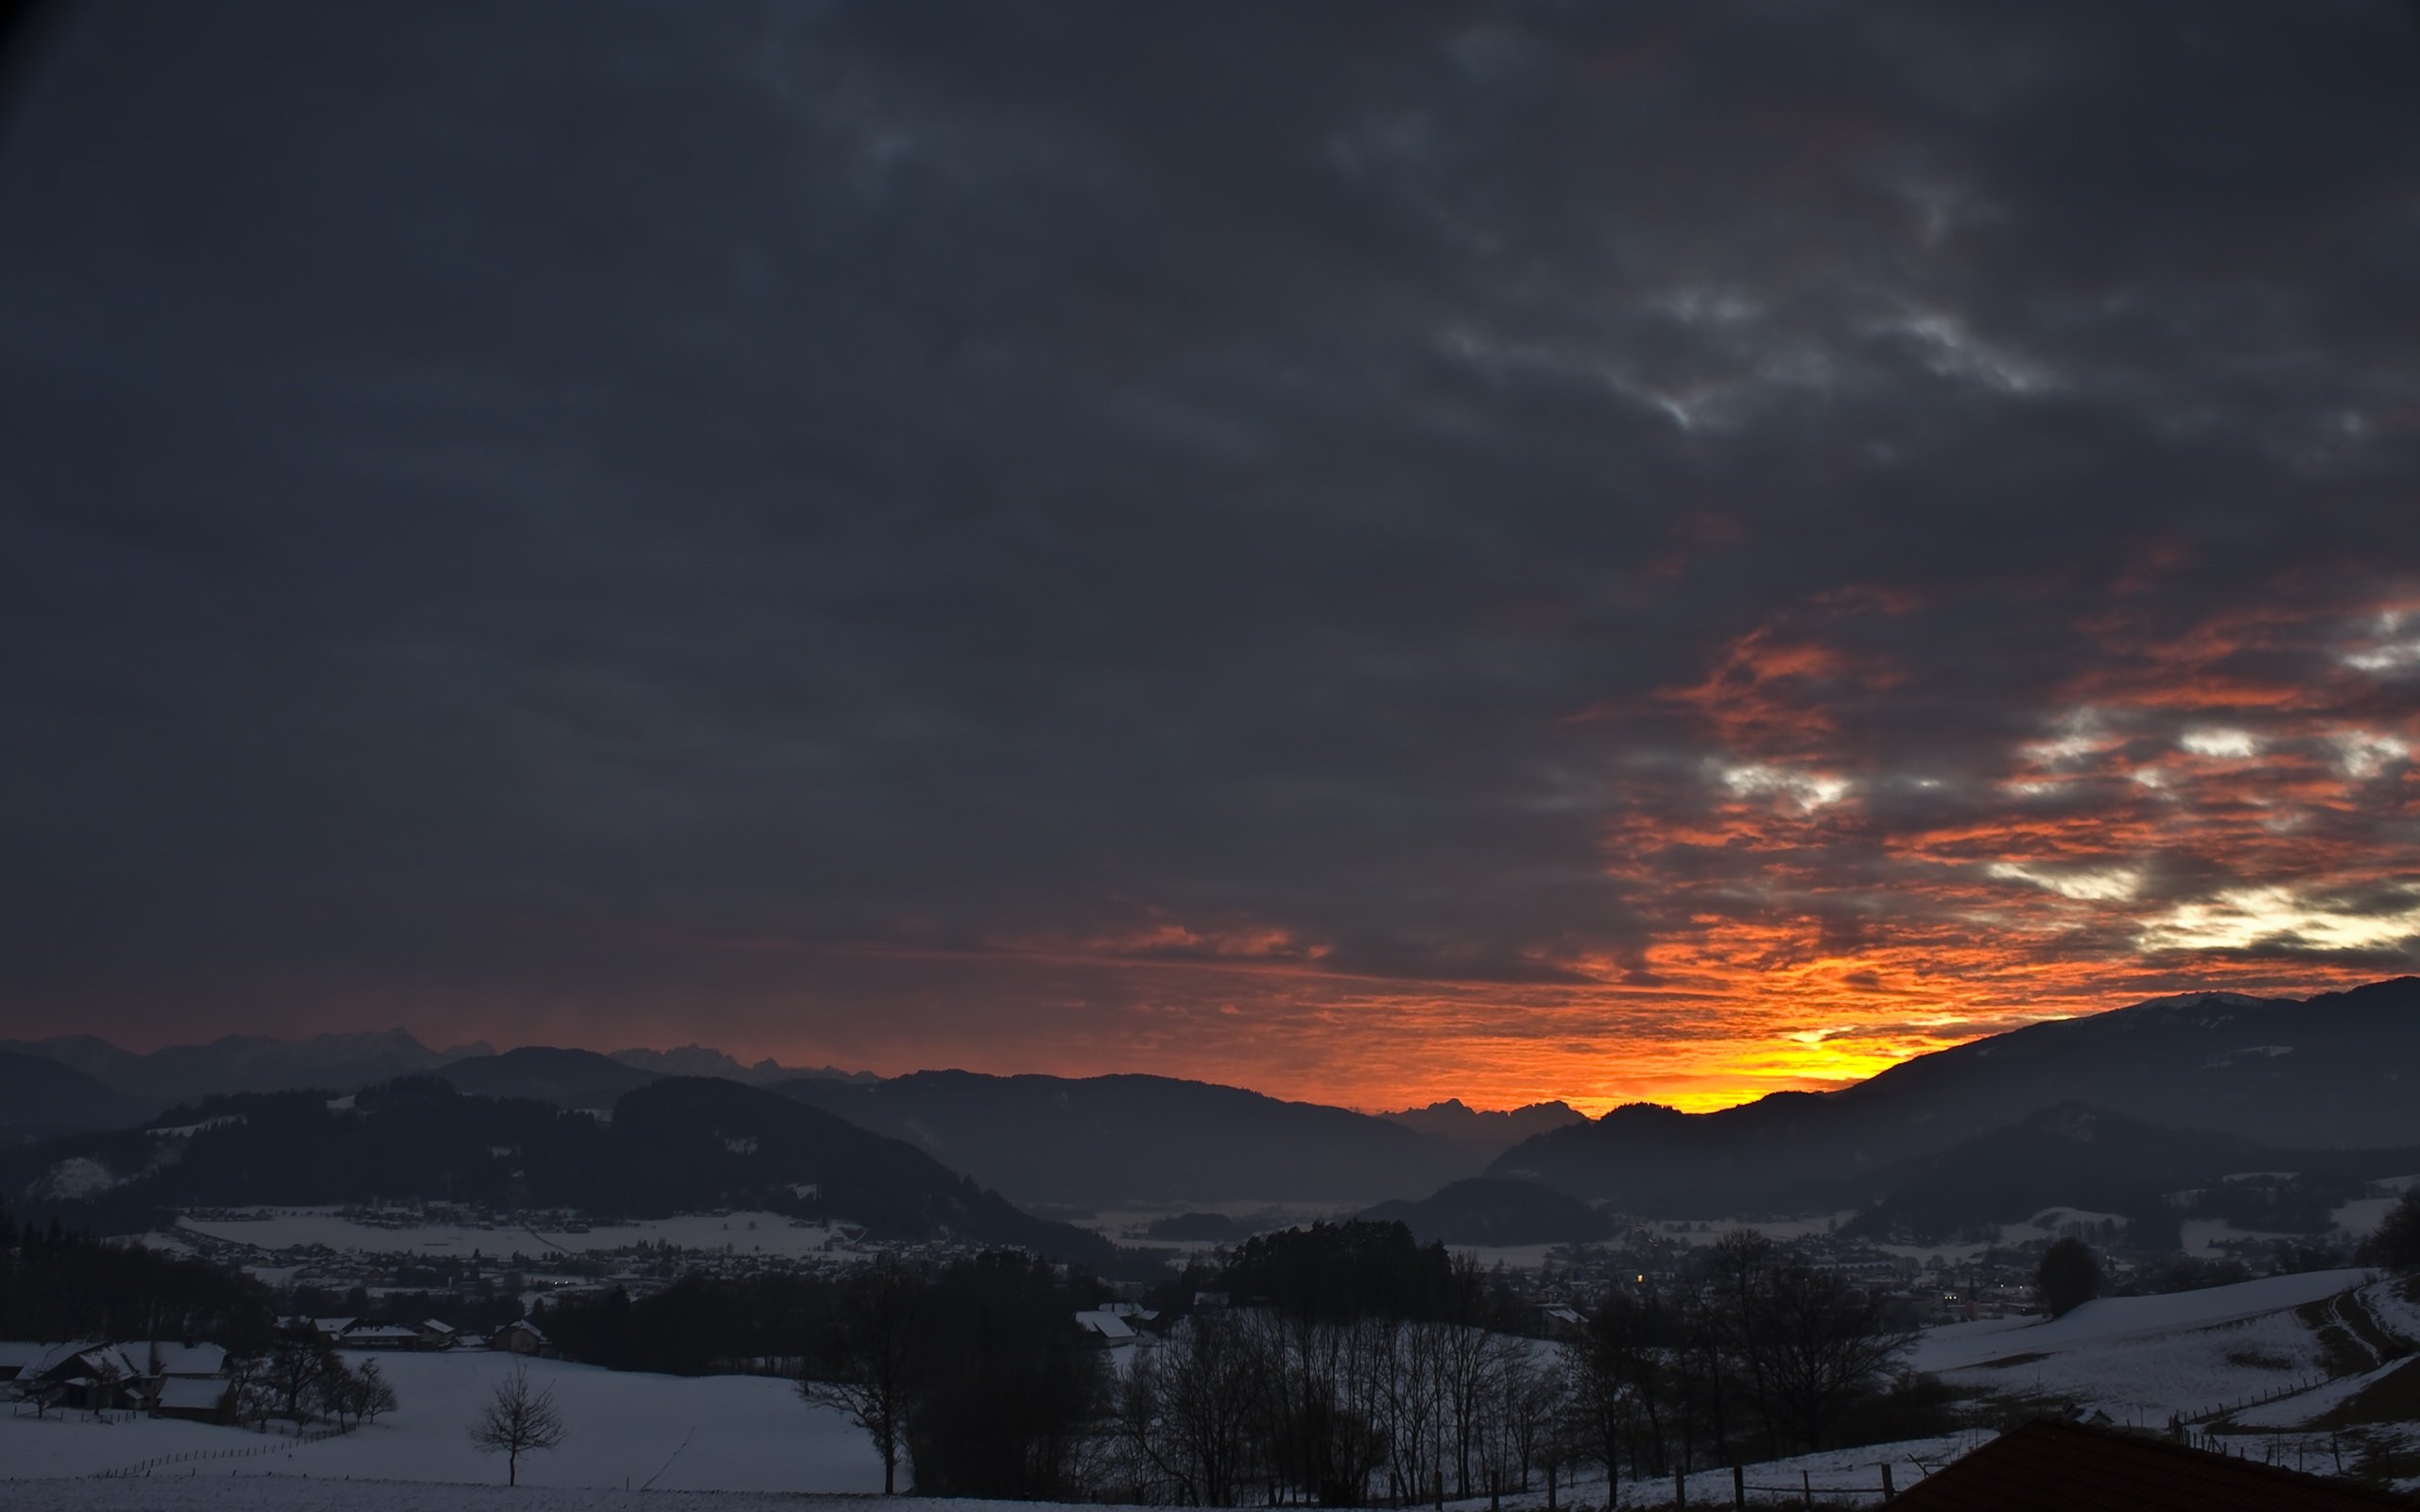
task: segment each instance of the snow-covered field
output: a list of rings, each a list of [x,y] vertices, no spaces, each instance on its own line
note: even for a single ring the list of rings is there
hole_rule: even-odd
[[[765,1512],[802,1505],[797,1496],[772,1493],[630,1491],[446,1485],[410,1481],[293,1479],[173,1478],[164,1475],[155,1478],[47,1482],[35,1486],[0,1480],[0,1508],[39,1508],[45,1512]],[[847,1496],[817,1497],[816,1512],[1046,1512],[1046,1504]]]
[[[2373,1273],[2348,1268],[2265,1278],[2233,1285],[2145,1297],[2099,1298],[2055,1319],[2011,1318],[1945,1325],[1926,1332],[1911,1361],[1921,1370],[1946,1371],[2013,1354],[2062,1349],[2212,1325],[2300,1306],[2365,1282]]]
[[[783,1214],[739,1211],[725,1215],[687,1214],[663,1219],[595,1225],[586,1231],[443,1224],[388,1227],[343,1217],[332,1209],[268,1209],[259,1217],[180,1220],[180,1228],[268,1250],[317,1244],[340,1252],[468,1257],[475,1251],[490,1258],[611,1251],[644,1245],[666,1245],[691,1250],[796,1257],[846,1248],[821,1225],[799,1227]]]
[[[603,1489],[878,1492],[881,1469],[864,1435],[835,1412],[808,1406],[787,1381],[757,1377],[677,1378],[542,1361],[530,1363],[533,1379],[549,1388],[568,1434],[562,1448],[524,1458],[520,1477],[525,1486]],[[375,1358],[399,1397],[400,1410],[353,1434],[300,1444],[232,1428],[142,1418],[99,1423],[78,1413],[46,1418],[0,1415],[0,1505],[51,1505],[58,1486],[27,1487],[29,1478],[91,1476],[176,1455],[210,1456],[153,1467],[152,1478],[191,1474],[241,1482],[264,1476],[501,1484],[505,1463],[473,1449],[465,1431],[513,1363],[510,1355],[464,1350],[441,1354],[380,1354]]]
[[[2340,1270],[2267,1278],[2230,1286],[2151,1297],[2100,1298],[2053,1320],[2002,1319],[1947,1325],[1926,1332],[1910,1357],[1914,1367],[1942,1374],[1956,1384],[2073,1397],[2120,1421],[2161,1427],[2171,1414],[2188,1416],[2325,1377],[2325,1366],[2316,1334],[2292,1310],[2365,1282],[2368,1271]]]
[[[1660,1221],[1648,1225],[1651,1231],[1659,1231],[1665,1237],[1695,1246],[1712,1246],[1735,1231],[1753,1230],[1777,1242],[1826,1234],[1857,1216],[1857,1209],[1834,1212],[1776,1219],[1721,1219],[1696,1221]]]
[[[370,1478],[234,1478],[203,1470],[189,1476],[164,1470],[149,1478],[0,1483],[0,1508],[41,1507],[49,1512],[761,1512],[801,1504],[796,1495],[758,1492],[583,1489],[525,1485],[517,1488]],[[1880,1464],[1892,1463],[1894,1486],[1904,1488],[1992,1435],[1972,1434],[1809,1455],[1748,1467],[1751,1494],[1812,1487],[1823,1505],[1835,1508],[1880,1503]],[[813,1499],[817,1512],[1113,1512],[1099,1505],[825,1495]],[[1687,1490],[1691,1505],[1728,1506],[1732,1488],[1729,1470],[1691,1474]],[[1603,1486],[1601,1478],[1566,1485],[1564,1505],[1602,1504]],[[1669,1498],[1668,1481],[1651,1487],[1623,1486],[1623,1505]],[[1508,1512],[1533,1512],[1545,1504],[1542,1488],[1503,1499]],[[1488,1505],[1484,1498],[1446,1503],[1457,1512],[1478,1512]]]

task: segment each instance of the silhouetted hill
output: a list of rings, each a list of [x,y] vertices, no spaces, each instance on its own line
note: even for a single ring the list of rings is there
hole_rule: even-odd
[[[1474,1110],[1456,1097],[1417,1108],[1381,1114],[1387,1120],[1436,1138],[1483,1151],[1491,1158],[1536,1135],[1586,1121],[1585,1116],[1561,1101],[1541,1103],[1503,1111]]]
[[[609,1058],[633,1068],[665,1075],[717,1077],[758,1086],[797,1078],[828,1078],[863,1083],[880,1079],[869,1072],[847,1072],[828,1065],[821,1068],[786,1067],[769,1057],[746,1065],[720,1050],[692,1043],[667,1050],[634,1048],[611,1051]]]
[[[2166,1231],[2185,1213],[2202,1211],[2262,1230],[2316,1231],[2330,1227],[2332,1209],[2381,1178],[2420,1169],[2420,1148],[2280,1150],[2235,1135],[2163,1127],[2079,1103],[2063,1103],[1936,1154],[1917,1158],[1861,1180],[1870,1205],[1844,1231],[1919,1243],[1995,1235],[1998,1228],[2057,1207],[2118,1216]]]
[[[0,1051],[0,1144],[10,1144],[60,1135],[117,1127],[139,1121],[150,1110],[66,1064],[36,1056]]]
[[[536,1045],[499,1053],[484,1041],[438,1052],[402,1029],[368,1034],[326,1034],[297,1041],[264,1036],[230,1035],[205,1044],[174,1046],[148,1053],[129,1052],[95,1036],[63,1036],[36,1040],[0,1040],[0,1052],[31,1056],[70,1067],[151,1108],[232,1092],[321,1089],[340,1092],[406,1075],[436,1072],[453,1078],[458,1067],[468,1078],[463,1090],[504,1095],[525,1094],[517,1079],[528,1077],[531,1095],[599,1108],[610,1106],[610,1095],[645,1083],[645,1076],[619,1080],[595,1061],[609,1061],[652,1075],[704,1075],[754,1084],[803,1077],[828,1077],[862,1083],[877,1080],[871,1073],[785,1067],[769,1058],[747,1067],[717,1049],[693,1044],[664,1051],[633,1047],[602,1056]],[[467,1061],[501,1061],[493,1067],[468,1067]]]
[[[1473,1174],[1480,1158],[1467,1149],[1381,1119],[1330,1107],[1283,1101],[1232,1087],[1143,1075],[1070,1078],[1037,1075],[999,1076],[949,1071],[918,1073],[864,1087],[817,1080],[782,1083],[777,1090],[877,1132],[906,1140],[1021,1201],[1098,1207],[1261,1199],[1360,1204]]]
[[[2420,979],[2407,977],[2299,1002],[2213,993],[2161,1000],[2079,1020],[2041,1023],[1913,1059],[1841,1091],[1779,1093],[1741,1107],[1699,1116],[1639,1104],[1531,1140],[1498,1158],[1488,1174],[1536,1179],[1582,1196],[1609,1199],[1630,1211],[1707,1214],[1757,1204],[1809,1182],[1843,1179],[1944,1149],[2065,1101],[2082,1101],[2145,1123],[2229,1134],[2277,1147],[2408,1146],[2420,1139]]]
[[[1596,1242],[1612,1237],[1616,1227],[1609,1217],[1570,1195],[1530,1181],[1476,1177],[1451,1183],[1421,1201],[1398,1200],[1381,1204],[1361,1214],[1366,1219],[1404,1223],[1419,1242],[1466,1246],[1516,1246]]]
[[[2239,1136],[2163,1127],[2071,1101],[1876,1177],[1884,1195],[1849,1226],[1852,1232],[1927,1243],[2020,1221],[2053,1206],[2136,1217],[2167,1209],[2166,1196],[2269,1163],[2274,1153]]]
[[[1253,1224],[1227,1214],[1206,1211],[1192,1211],[1155,1219],[1146,1225],[1145,1237],[1151,1240],[1176,1242],[1235,1244],[1246,1240],[1258,1230]]]
[[[658,1073],[639,1069],[587,1050],[532,1046],[460,1060],[440,1067],[433,1074],[461,1092],[495,1097],[525,1097],[568,1108],[610,1110],[622,1094],[663,1078]]]
[[[601,1216],[653,1216],[729,1206],[856,1222],[884,1236],[1022,1246],[1051,1256],[1103,1264],[1111,1248],[1098,1234],[1029,1216],[915,1149],[770,1092],[714,1079],[666,1078],[624,1094],[610,1122],[533,1100],[464,1094],[434,1076],[393,1081],[336,1101],[313,1091],[234,1095],[175,1109],[162,1121],[182,1132],[139,1129],[61,1140],[0,1157],[6,1188],[112,1231],[149,1226],[161,1207],[338,1204],[441,1200],[577,1209]]]
[[[461,1047],[441,1054],[398,1028],[382,1033],[326,1034],[295,1042],[264,1036],[229,1035],[205,1044],[174,1046],[144,1054],[124,1051],[90,1036],[0,1043],[0,1049],[36,1055],[75,1067],[141,1104],[156,1108],[213,1095],[314,1088],[342,1091],[426,1071],[462,1056],[490,1053],[486,1045]]]

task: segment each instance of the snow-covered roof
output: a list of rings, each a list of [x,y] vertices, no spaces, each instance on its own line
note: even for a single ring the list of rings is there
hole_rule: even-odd
[[[422,1331],[451,1334],[458,1332],[454,1326],[435,1318],[428,1318],[422,1321],[419,1327]]]
[[[0,1372],[12,1368],[29,1370],[40,1364],[50,1355],[53,1346],[37,1342],[16,1341],[0,1341]]]
[[[170,1379],[162,1383],[156,1403],[163,1408],[206,1410],[217,1407],[230,1388],[229,1383],[222,1379]]]
[[[546,1341],[546,1335],[534,1324],[526,1319],[520,1319],[509,1324],[497,1331],[495,1336],[500,1338],[504,1333],[523,1332],[542,1342]]]
[[[29,1375],[43,1375],[68,1379],[112,1377],[119,1379],[138,1378],[147,1373],[142,1364],[115,1346],[81,1341],[54,1347],[45,1358],[23,1373]]]
[[[1075,1319],[1078,1324],[1113,1342],[1130,1341],[1135,1337],[1135,1331],[1125,1318],[1104,1310],[1088,1310],[1076,1313]]]
[[[159,1373],[171,1376],[218,1376],[225,1370],[227,1351],[219,1345],[207,1343],[189,1345],[180,1343],[134,1341],[119,1346],[124,1353],[147,1366],[156,1359]]]

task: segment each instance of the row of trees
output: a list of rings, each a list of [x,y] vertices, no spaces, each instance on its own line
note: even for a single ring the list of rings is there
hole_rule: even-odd
[[[913,1461],[917,1489],[924,1494],[1064,1500],[1089,1496],[1098,1478],[1090,1451],[1110,1401],[1111,1377],[1099,1349],[1074,1322],[1074,1314],[1098,1298],[1094,1283],[1017,1253],[1000,1252],[959,1263],[931,1276],[888,1256],[853,1274],[800,1387],[808,1400],[838,1409],[864,1429],[884,1464],[886,1494],[895,1491],[901,1460]]]
[[[265,1348],[275,1332],[275,1310],[269,1292],[254,1280],[197,1259],[169,1255],[140,1246],[110,1243],[59,1224],[24,1222],[0,1207],[0,1338],[26,1339],[210,1337],[246,1353]]]
[[[233,1361],[237,1420],[261,1427],[275,1419],[289,1422],[299,1429],[314,1422],[329,1421],[345,1430],[396,1408],[397,1396],[373,1359],[353,1367],[311,1329],[304,1327],[281,1332],[271,1348]]]
[[[1599,1301],[1582,1337],[1555,1345],[1501,1332],[1467,1313],[1484,1309],[1478,1276],[1458,1270],[1461,1308],[1413,1320],[1372,1311],[1357,1317],[1269,1306],[1194,1315],[1138,1361],[1121,1391],[1116,1493],[1123,1499],[1218,1506],[1301,1496],[1348,1506],[1377,1498],[1399,1504],[1529,1491],[1542,1478],[1551,1505],[1567,1472],[1592,1465],[1616,1482],[1760,1453],[1820,1448],[1859,1429],[1903,1431],[1882,1415],[1914,1411],[1921,1392],[1896,1376],[1893,1364],[1909,1334],[1892,1325],[1879,1296],[1745,1233],[1713,1246],[1695,1274],[1663,1291],[1618,1285]]]
[[[808,1400],[843,1411],[868,1434],[894,1491],[905,1461],[920,1493],[1205,1505],[1416,1503],[1529,1491],[1543,1480],[1550,1506],[1575,1469],[1595,1465],[1615,1480],[1829,1444],[1851,1435],[1927,1431],[1940,1408],[1894,1368],[1905,1340],[1876,1294],[1746,1233],[1713,1246],[1695,1273],[1667,1288],[1617,1287],[1598,1305],[1582,1337],[1557,1343],[1510,1331],[1501,1295],[1473,1267],[1414,1246],[1398,1226],[1356,1223],[1296,1231],[1239,1251],[1226,1268],[1233,1306],[1192,1309],[1118,1379],[1070,1319],[1090,1288],[1017,1256],[991,1256],[932,1276],[886,1261],[853,1275],[801,1385]]]

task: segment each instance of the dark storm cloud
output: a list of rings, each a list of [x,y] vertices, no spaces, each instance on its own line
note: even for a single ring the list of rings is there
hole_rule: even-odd
[[[2322,863],[2411,835],[2400,756],[2325,805],[2302,789],[2352,725],[2392,741],[2412,713],[2392,611],[2414,561],[2420,28],[2388,4],[2128,7],[592,7],[80,9],[56,32],[0,137],[0,446],[6,446],[6,1024],[127,1032],[528,1011],[549,1029],[831,1043],[866,1002],[917,1003],[919,1033],[1043,1033],[1054,1012],[1218,1005],[1186,966],[1265,968],[1292,1013],[1333,983],[1341,1040],[1384,1011],[1371,981],[1538,992],[1710,980],[1669,957],[1709,920],[1810,919],[1809,949],[1869,954],[1899,925],[2131,886],[2132,909],[2066,922],[2011,959],[2329,947],[2325,919],[2238,946],[2150,915],[2259,881],[2327,885],[2325,918],[2397,919],[2410,879]],[[2161,830],[2143,772],[2201,723],[2257,729],[2303,823],[2302,876],[2241,875],[2276,858]],[[2087,708],[2112,734],[2011,816],[2020,751]],[[2221,678],[2330,690],[2325,707],[2156,701]],[[2032,854],[2008,836],[2058,822],[2141,839],[2127,855]],[[2272,627],[2218,652],[2194,639],[2221,611],[2267,609]],[[2261,794],[2252,778],[2192,799],[2214,825]],[[962,962],[1029,963],[984,988]],[[1104,1018],[1087,1044],[1143,1043]]]

